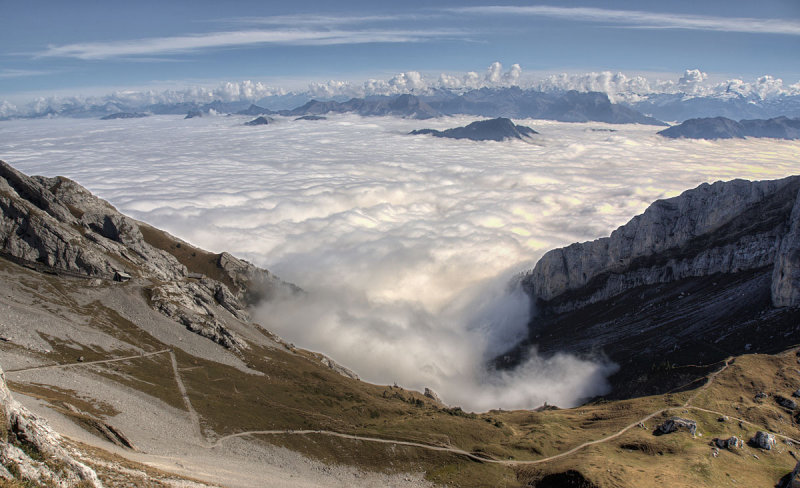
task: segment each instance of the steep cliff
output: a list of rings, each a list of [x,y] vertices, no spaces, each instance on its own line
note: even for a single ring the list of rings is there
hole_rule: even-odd
[[[701,185],[674,198],[656,201],[645,212],[603,238],[547,252],[521,282],[534,303],[527,339],[494,361],[498,367],[512,367],[525,358],[532,347],[545,354],[567,351],[582,355],[609,359],[622,367],[611,379],[615,396],[662,392],[691,381],[714,363],[745,352],[778,352],[800,340],[800,179],[798,175],[779,180],[753,182],[738,180]]]
[[[800,177],[794,176],[779,180],[754,182],[739,180],[702,185],[673,198],[656,201],[646,211],[615,231],[608,237],[585,243],[578,243],[546,253],[522,282],[539,304],[561,312],[572,310],[610,298],[637,286],[671,282],[685,278],[706,276],[716,273],[733,273],[775,265],[776,269],[796,266],[790,255],[797,252],[797,229],[800,211],[795,208],[800,188]],[[798,297],[791,298],[797,283],[789,278],[793,272],[784,271],[783,285],[775,288],[774,304],[788,307],[799,304]]]

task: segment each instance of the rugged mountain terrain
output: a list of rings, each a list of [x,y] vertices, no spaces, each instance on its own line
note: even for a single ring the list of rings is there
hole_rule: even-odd
[[[696,365],[708,365],[748,351],[775,352],[800,342],[800,250],[797,230],[800,226],[800,175],[780,180],[753,182],[739,180],[706,184],[670,199],[658,201],[608,237],[548,252],[521,281],[533,300],[535,312],[527,341],[497,361],[508,366],[516,363],[534,343],[540,352],[569,351],[611,359],[622,367],[612,379],[615,397],[667,391],[705,369]]]
[[[773,356],[745,355],[690,367],[659,370],[662,378],[681,377],[695,382],[659,395],[612,401],[601,399],[570,410],[550,407],[529,411],[471,413],[441,403],[433,392],[414,392],[395,385],[370,385],[324,356],[294,347],[248,319],[248,305],[303,291],[230,254],[211,254],[123,214],[66,178],[29,177],[0,162],[0,362],[5,372],[0,388],[0,486],[226,486],[457,486],[712,487],[729,483],[744,486],[772,486],[791,477],[796,462],[791,453],[800,436],[792,394],[800,387],[795,349]],[[611,267],[631,282],[665,289],[644,289],[643,307],[655,300],[677,303],[671,285],[691,289],[693,268],[707,280],[719,277],[711,292],[735,298],[719,305],[738,310],[753,300],[740,294],[752,290],[768,303],[754,324],[752,349],[781,349],[798,322],[785,323],[798,298],[798,178],[774,182],[713,184],[654,205],[634,226],[603,243],[575,247],[576,254],[555,251],[524,282],[540,300],[542,316],[558,317],[608,304],[619,290],[607,279],[590,294],[563,294],[587,289],[583,272],[600,276]],[[657,271],[660,261],[641,261],[654,250],[673,259],[673,282]],[[583,266],[577,274],[559,272],[558,260]],[[691,258],[691,266],[678,264],[684,256],[702,256],[705,248],[709,259]],[[731,256],[732,264],[714,263],[713,256]],[[675,246],[691,252],[668,254]]]
[[[475,141],[502,141],[510,139],[517,139],[524,140],[535,134],[539,134],[534,130],[525,126],[515,125],[510,119],[504,118],[493,119],[473,122],[464,127],[460,127],[449,129],[442,131],[430,129],[421,129],[410,132],[411,135],[423,135],[428,134],[436,137],[458,139],[469,139]]]
[[[766,120],[762,119],[741,120],[738,122],[724,117],[689,119],[680,124],[658,132],[662,136],[672,138],[708,139],[726,139],[752,137],[786,139],[791,140],[800,138],[800,119],[791,119],[783,116]]]

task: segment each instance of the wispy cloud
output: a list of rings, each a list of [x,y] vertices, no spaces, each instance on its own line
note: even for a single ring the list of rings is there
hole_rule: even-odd
[[[451,9],[447,11],[481,15],[536,16],[588,22],[611,23],[628,28],[659,29],[683,29],[767,34],[800,35],[800,22],[792,20],[753,18],[708,16],[651,12],[630,10],[616,10],[580,7],[534,6],[478,6]]]
[[[0,79],[20,78],[25,77],[48,75],[53,73],[52,71],[40,70],[13,69],[12,69],[0,69]]]
[[[325,45],[379,43],[400,43],[421,42],[436,38],[459,37],[465,35],[462,31],[451,29],[427,30],[249,30],[218,32],[202,34],[105,42],[76,43],[57,46],[52,45],[42,52],[36,53],[36,57],[68,57],[89,60],[95,60],[119,57],[135,57],[182,53],[220,48],[242,47],[263,44],[300,45]]]
[[[258,17],[239,17],[228,19],[230,23],[249,25],[271,25],[301,27],[326,27],[369,23],[373,24],[391,22],[426,20],[442,15],[433,12],[429,12],[424,15],[420,14],[367,15],[327,15],[305,14]]]

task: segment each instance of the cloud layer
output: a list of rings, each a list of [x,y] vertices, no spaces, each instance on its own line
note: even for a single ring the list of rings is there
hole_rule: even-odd
[[[176,115],[112,121],[63,119],[6,121],[0,134],[0,157],[28,173],[72,177],[125,212],[212,251],[232,251],[309,290],[309,297],[266,305],[259,318],[267,327],[300,346],[324,352],[374,382],[433,388],[449,403],[471,409],[535,407],[545,402],[566,406],[604,390],[604,377],[614,368],[598,358],[536,357],[512,375],[487,374],[483,362],[523,336],[529,310],[525,296],[508,284],[514,274],[527,269],[548,249],[605,235],[656,200],[708,181],[737,178],[759,179],[782,177],[797,171],[799,142],[767,140],[702,141],[668,140],[655,135],[655,127],[520,121],[542,133],[534,142],[480,143],[406,135],[410,130],[426,127],[441,129],[469,123],[473,118],[457,117],[425,121],[343,115],[316,122],[285,120],[263,127],[243,127],[243,117],[208,117],[186,120]]]

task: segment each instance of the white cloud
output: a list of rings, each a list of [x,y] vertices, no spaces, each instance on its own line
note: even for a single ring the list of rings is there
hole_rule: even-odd
[[[800,35],[800,22],[793,20],[710,16],[662,13],[631,10],[618,10],[582,7],[532,6],[477,6],[451,9],[448,10],[467,14],[517,16],[522,15],[555,18],[576,21],[617,24],[624,27],[648,29],[681,29],[769,34]]]
[[[201,34],[105,42],[92,42],[50,46],[45,50],[37,53],[35,57],[67,57],[88,60],[150,56],[201,51],[201,50],[238,47],[262,44],[293,45],[320,45],[418,42],[435,38],[463,36],[463,32],[450,29],[421,31],[411,30],[378,30],[374,29],[360,30],[344,30],[260,29],[223,32],[214,32]]]
[[[0,139],[0,156],[26,173],[71,176],[124,211],[212,251],[227,250],[266,267],[311,292],[301,303],[272,303],[258,321],[297,345],[325,352],[371,381],[437,390],[446,401],[470,409],[534,407],[544,402],[565,406],[603,389],[606,363],[565,356],[547,359],[536,356],[523,369],[509,375],[487,375],[482,362],[523,334],[529,306],[522,295],[506,287],[510,275],[527,269],[550,248],[607,235],[658,197],[672,196],[706,181],[737,178],[766,179],[797,173],[798,142],[768,140],[716,141],[668,140],[655,135],[656,127],[521,121],[542,133],[536,144],[457,141],[405,134],[423,126],[439,129],[467,124],[474,118],[456,117],[425,121],[340,115],[314,123],[280,118],[275,125],[258,128],[242,126],[247,117],[211,117],[184,121],[179,115],[115,121],[74,119],[4,121]],[[592,132],[595,127],[612,128],[618,132]]]

